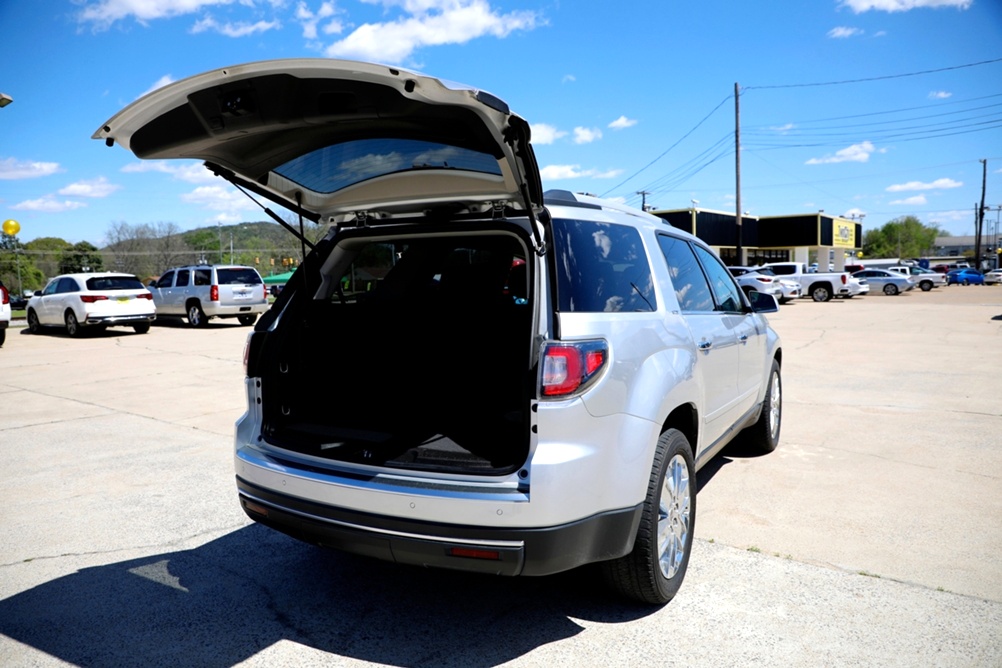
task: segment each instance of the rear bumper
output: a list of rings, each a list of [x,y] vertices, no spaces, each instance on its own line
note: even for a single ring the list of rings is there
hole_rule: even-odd
[[[348,552],[400,563],[512,576],[518,575],[537,576],[561,572],[589,563],[623,556],[631,551],[642,513],[642,506],[607,512],[555,527],[535,528],[502,528],[453,525],[397,518],[330,506],[284,495],[257,486],[237,476],[240,504],[251,519],[303,541]]]
[[[146,314],[110,315],[106,316],[87,314],[86,323],[88,325],[104,324],[106,325],[125,324],[150,323],[155,320],[157,314]]]
[[[242,315],[261,314],[265,313],[271,306],[267,303],[257,303],[224,305],[211,302],[204,302],[202,305],[204,313],[208,317],[218,317],[222,318],[237,317]]]

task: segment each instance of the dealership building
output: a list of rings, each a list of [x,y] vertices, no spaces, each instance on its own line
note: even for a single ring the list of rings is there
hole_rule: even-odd
[[[862,248],[862,223],[856,221],[819,212],[808,214],[778,216],[741,216],[741,239],[742,257],[738,257],[738,228],[736,214],[697,208],[672,210],[651,210],[650,213],[663,219],[673,226],[696,236],[715,249],[726,264],[743,266],[775,262],[795,261],[809,264],[816,261],[822,264],[828,257],[837,272],[844,268],[847,258],[855,258]]]

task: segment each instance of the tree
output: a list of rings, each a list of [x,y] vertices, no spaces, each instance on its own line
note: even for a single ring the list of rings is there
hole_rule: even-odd
[[[105,235],[108,242],[105,252],[109,266],[115,270],[134,274],[142,278],[158,276],[167,268],[188,262],[193,251],[182,237],[180,229],[174,222],[160,222],[152,224],[130,225],[123,222],[116,222],[111,225]]]
[[[74,245],[62,254],[59,266],[59,273],[102,272],[104,267],[103,259],[98,249],[88,242],[83,241]]]
[[[927,254],[934,247],[936,237],[942,235],[937,225],[925,225],[915,216],[903,216],[887,222],[881,228],[868,230],[864,236],[862,249],[865,256],[873,258],[895,257],[902,258],[920,257]]]
[[[43,288],[45,278],[42,273],[35,265],[33,255],[24,253],[25,249],[16,236],[0,233],[0,280],[12,293],[27,290],[33,291]]]
[[[42,273],[46,280],[60,273],[59,269],[62,253],[72,248],[72,244],[62,238],[54,237],[41,237],[25,243],[24,248],[34,258],[34,263]]]

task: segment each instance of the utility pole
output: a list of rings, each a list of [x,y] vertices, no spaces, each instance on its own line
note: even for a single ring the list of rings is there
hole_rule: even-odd
[[[641,210],[646,212],[647,210],[646,199],[646,195],[651,193],[647,191],[637,191],[636,194],[640,194],[642,197],[642,206]]]
[[[735,182],[736,200],[736,215],[735,219],[736,227],[736,252],[737,256],[736,261],[738,265],[744,265],[743,256],[742,219],[741,180],[740,151],[740,112],[739,99],[740,93],[739,84],[735,81],[734,88],[735,116],[735,170],[736,178]]]
[[[983,167],[983,175],[980,206],[977,207],[975,250],[975,266],[979,271],[982,269],[981,250],[981,243],[983,227],[985,203],[987,164],[987,159],[980,159]]]

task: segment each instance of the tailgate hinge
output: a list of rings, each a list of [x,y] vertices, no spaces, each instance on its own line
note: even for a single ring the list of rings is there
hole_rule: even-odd
[[[492,220],[498,220],[504,218],[507,201],[505,200],[491,202],[492,206],[491,214]]]

